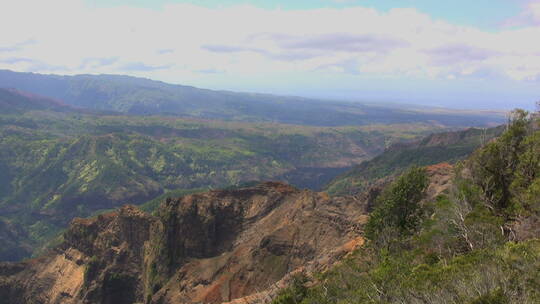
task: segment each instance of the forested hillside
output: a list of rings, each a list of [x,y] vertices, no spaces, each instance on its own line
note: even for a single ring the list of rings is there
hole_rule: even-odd
[[[398,0],[224,0],[74,0],[0,0],[0,304],[540,304],[540,21],[540,0]]]
[[[451,181],[439,195],[433,196],[432,186],[427,181],[433,170],[416,167],[407,171],[377,197],[375,207],[365,228],[366,244],[331,270],[310,278],[299,275],[290,287],[282,291],[274,303],[497,303],[539,303],[540,297],[540,201],[540,122],[531,121],[524,111],[516,111],[507,129],[500,137],[477,150],[468,159],[454,166]]]
[[[317,189],[348,168],[380,153],[388,142],[416,138],[426,133],[444,129],[442,125],[418,123],[343,127],[313,127],[266,123],[248,123],[199,120],[160,116],[129,116],[111,113],[94,112],[66,106],[57,101],[12,90],[0,90],[0,102],[6,110],[0,114],[0,216],[10,229],[3,232],[6,246],[0,249],[7,254],[3,258],[13,259],[12,249],[16,247],[17,257],[27,256],[35,248],[50,240],[76,216],[89,216],[101,210],[114,208],[127,203],[140,204],[171,191],[223,187],[261,180],[284,180],[305,188]]]
[[[325,193],[301,190],[281,182],[269,182],[196,193],[176,192],[177,198],[164,198],[151,215],[130,205],[89,218],[76,218],[63,234],[58,245],[38,258],[16,263],[0,263],[0,303],[19,304],[37,302],[49,304],[66,303],[204,303],[445,303],[535,303],[539,302],[540,232],[540,132],[523,111],[514,113],[507,129],[497,139],[486,142],[465,160],[453,166],[445,163],[424,167],[413,166],[384,187],[378,195],[332,197]]]
[[[402,173],[409,167],[413,165],[422,166],[432,165],[444,162],[454,163],[467,157],[477,148],[493,139],[504,131],[504,126],[485,129],[483,128],[471,128],[466,130],[445,132],[430,135],[421,139],[410,142],[399,142],[391,146],[382,153],[374,158],[363,162],[350,170],[339,176],[326,185],[324,190],[333,195],[340,195],[357,194],[366,190],[375,182],[380,179]]]

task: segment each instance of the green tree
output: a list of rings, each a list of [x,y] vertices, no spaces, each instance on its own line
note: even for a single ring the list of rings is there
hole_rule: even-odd
[[[515,173],[519,165],[519,158],[523,151],[523,142],[529,132],[530,126],[530,121],[528,118],[528,112],[521,110],[516,110],[511,114],[507,129],[498,140],[492,142],[476,152],[471,159],[471,168],[474,183],[481,187],[486,206],[499,213],[510,206],[511,202],[511,194],[510,187]]]
[[[418,229],[422,216],[422,211],[420,202],[424,196],[428,183],[428,179],[424,168],[413,167],[405,173],[386,190],[385,190],[377,200],[377,206],[371,215],[366,227],[366,237],[373,240],[390,235],[404,236],[412,234]]]
[[[303,274],[296,274],[293,278],[291,283],[288,288],[283,289],[272,302],[272,304],[296,304],[301,303],[304,298],[306,297],[307,293],[307,288],[304,286],[307,282],[307,277]]]

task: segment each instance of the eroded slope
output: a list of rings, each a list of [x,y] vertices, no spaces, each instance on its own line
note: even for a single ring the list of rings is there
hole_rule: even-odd
[[[115,212],[88,219],[75,219],[64,236],[64,243],[53,252],[41,258],[15,264],[8,263],[0,265],[0,287],[3,303],[177,303],[219,303],[258,293],[271,287],[293,271],[321,269],[331,264],[362,241],[362,225],[366,219],[365,202],[351,198],[330,198],[323,193],[300,190],[285,184],[268,182],[249,188],[215,191],[167,200],[160,209],[157,217],[150,216],[133,207],[127,206]]]

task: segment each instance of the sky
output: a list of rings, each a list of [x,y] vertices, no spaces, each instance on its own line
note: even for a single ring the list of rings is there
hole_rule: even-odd
[[[459,108],[492,109],[533,108],[535,101],[540,100],[540,0],[461,0],[445,1],[423,0],[291,0],[287,1],[237,0],[47,0],[8,0],[0,2],[0,69],[51,74],[123,74],[206,88],[302,96],[338,100],[378,102],[399,102]]]

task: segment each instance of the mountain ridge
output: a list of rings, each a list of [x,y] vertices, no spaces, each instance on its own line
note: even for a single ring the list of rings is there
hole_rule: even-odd
[[[337,177],[326,185],[324,189],[333,195],[355,194],[366,190],[370,184],[386,177],[401,173],[411,166],[427,166],[445,162],[454,163],[467,157],[475,150],[501,134],[504,130],[504,125],[493,128],[470,128],[465,130],[434,133],[419,139],[394,143],[373,159],[367,160],[355,166],[350,170]]]
[[[413,167],[400,176],[390,175],[360,194],[353,196],[330,196],[326,193],[301,190],[281,182],[265,182],[250,186],[209,191],[164,200],[152,216],[130,205],[92,218],[73,220],[61,244],[42,257],[18,263],[0,263],[0,302],[15,303],[39,302],[45,304],[68,303],[139,303],[154,304],[191,303],[333,303],[371,301],[378,303],[424,302],[489,303],[534,303],[539,296],[537,288],[540,278],[532,271],[540,265],[538,214],[539,180],[536,174],[540,168],[540,134],[527,112],[517,111],[503,133],[493,130],[496,139],[482,138],[480,147],[459,164],[438,163],[424,167]],[[431,146],[476,141],[478,134],[470,130],[464,132],[429,136],[410,145]],[[514,170],[498,170],[512,165]]]
[[[10,87],[61,100],[73,106],[96,110],[113,111],[138,115],[174,115],[186,117],[229,120],[233,121],[272,122],[318,126],[366,125],[376,123],[403,123],[414,121],[427,123],[436,119],[446,125],[460,126],[467,125],[485,125],[504,122],[504,114],[481,111],[463,111],[421,108],[404,110],[398,106],[392,107],[346,102],[329,102],[315,99],[254,93],[241,93],[229,91],[217,91],[181,85],[175,85],[143,78],[119,75],[86,75],[64,76],[14,72],[7,70],[0,70],[0,87]]]
[[[270,123],[227,122],[175,117],[124,115],[70,107],[44,108],[38,104],[37,107],[28,107],[14,113],[0,112],[0,211],[6,221],[17,224],[24,232],[4,236],[6,240],[16,235],[25,246],[16,248],[27,250],[19,259],[28,256],[53,239],[75,216],[84,217],[129,203],[141,204],[170,191],[223,187],[264,180],[285,180],[301,187],[317,189],[354,164],[370,158],[382,151],[386,142],[415,137],[441,129],[439,125],[416,123],[393,125],[374,125],[363,127],[318,127],[289,125]],[[15,100],[14,108],[21,109],[21,105],[31,104],[32,98],[1,89]],[[16,244],[10,240],[0,251],[0,259],[14,259],[11,249]]]
[[[363,203],[350,198],[331,199],[323,194],[294,188],[283,183],[267,182],[252,187],[229,190],[219,190],[167,200],[162,204],[156,217],[145,214],[134,207],[126,206],[114,212],[100,215],[92,219],[75,219],[64,236],[64,243],[43,257],[19,263],[0,263],[0,303],[7,301],[12,304],[39,301],[46,303],[78,303],[85,301],[104,303],[131,303],[135,302],[160,303],[196,302],[217,303],[228,301],[257,292],[256,288],[267,289],[293,271],[312,262],[314,269],[328,265],[353,248],[349,243],[359,237],[359,225],[364,219]],[[207,238],[201,238],[202,232]]]

